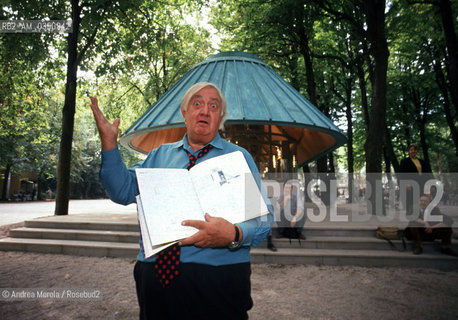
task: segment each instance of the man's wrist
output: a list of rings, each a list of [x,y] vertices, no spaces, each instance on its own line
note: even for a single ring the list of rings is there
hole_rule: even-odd
[[[103,141],[103,139],[101,143],[102,149],[102,151],[106,151],[111,150],[117,147],[117,140],[113,141]]]
[[[233,241],[228,245],[228,248],[232,250],[238,249],[241,245],[242,241],[242,237],[243,237],[240,227],[235,224],[234,223],[234,227],[235,233]]]

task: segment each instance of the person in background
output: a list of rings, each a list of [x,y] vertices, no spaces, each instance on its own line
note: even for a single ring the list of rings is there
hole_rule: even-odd
[[[453,221],[449,216],[442,214],[437,206],[431,210],[430,215],[434,220],[440,220],[437,218],[441,218],[442,222],[438,221],[428,221],[425,217],[425,211],[428,207],[430,203],[430,195],[424,195],[420,197],[420,212],[417,220],[410,222],[406,230],[406,237],[414,241],[413,254],[421,254],[423,251],[422,241],[432,241],[436,239],[441,239],[441,253],[458,256],[458,254],[451,248],[452,228],[451,228]]]
[[[412,181],[418,185],[418,190],[419,194],[414,194],[416,188],[412,185],[408,183],[405,191],[405,195],[404,204],[406,210],[407,216],[412,214],[414,199],[425,193],[424,190],[424,185],[428,179],[432,178],[431,169],[430,167],[424,160],[417,158],[418,150],[418,146],[414,144],[410,144],[408,148],[408,152],[409,156],[401,160],[400,165],[400,178],[404,180],[408,180],[408,182],[412,182]]]
[[[46,191],[46,199],[51,199],[52,197],[52,191],[50,187],[48,187]]]
[[[290,182],[286,182],[284,186],[283,195],[278,200],[280,211],[280,224],[278,228],[278,237],[291,238],[305,240],[306,238],[302,232],[305,221],[304,205],[302,197],[299,196],[297,186],[293,186]]]

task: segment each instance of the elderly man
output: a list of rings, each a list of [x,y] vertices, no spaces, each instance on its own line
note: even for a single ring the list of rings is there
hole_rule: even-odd
[[[160,257],[145,258],[140,236],[140,250],[134,270],[138,300],[140,308],[140,319],[246,319],[248,310],[253,306],[250,291],[250,246],[258,246],[269,232],[273,220],[271,212],[267,217],[255,219],[234,225],[226,220],[206,213],[203,221],[189,220],[183,221],[183,225],[195,227],[198,231],[193,235],[180,241],[179,246],[172,250],[178,250],[180,263],[177,275],[170,283],[164,284],[156,272],[156,265]],[[195,84],[184,95],[181,105],[181,112],[185,122],[187,131],[183,139],[174,143],[164,144],[150,152],[147,158],[128,170],[121,159],[117,144],[119,118],[110,124],[98,107],[97,98],[91,97],[91,106],[99,132],[102,144],[102,154],[101,181],[111,199],[117,203],[126,204],[133,203],[139,193],[134,168],[189,168],[193,165],[207,159],[238,150],[243,153],[248,164],[255,177],[259,174],[253,159],[246,150],[221,138],[218,131],[222,126],[227,115],[225,98],[215,85],[203,82]]]

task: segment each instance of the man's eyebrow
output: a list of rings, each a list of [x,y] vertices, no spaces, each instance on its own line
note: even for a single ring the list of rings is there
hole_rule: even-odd
[[[220,102],[221,102],[221,99],[218,97],[211,97],[210,100],[214,100]],[[198,98],[202,98],[202,96],[198,94],[194,94],[196,95],[193,95],[192,99]]]

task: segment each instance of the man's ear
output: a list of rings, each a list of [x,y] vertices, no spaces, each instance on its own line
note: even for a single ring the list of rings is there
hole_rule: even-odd
[[[181,112],[183,119],[185,119],[186,111],[182,108],[181,107]]]

